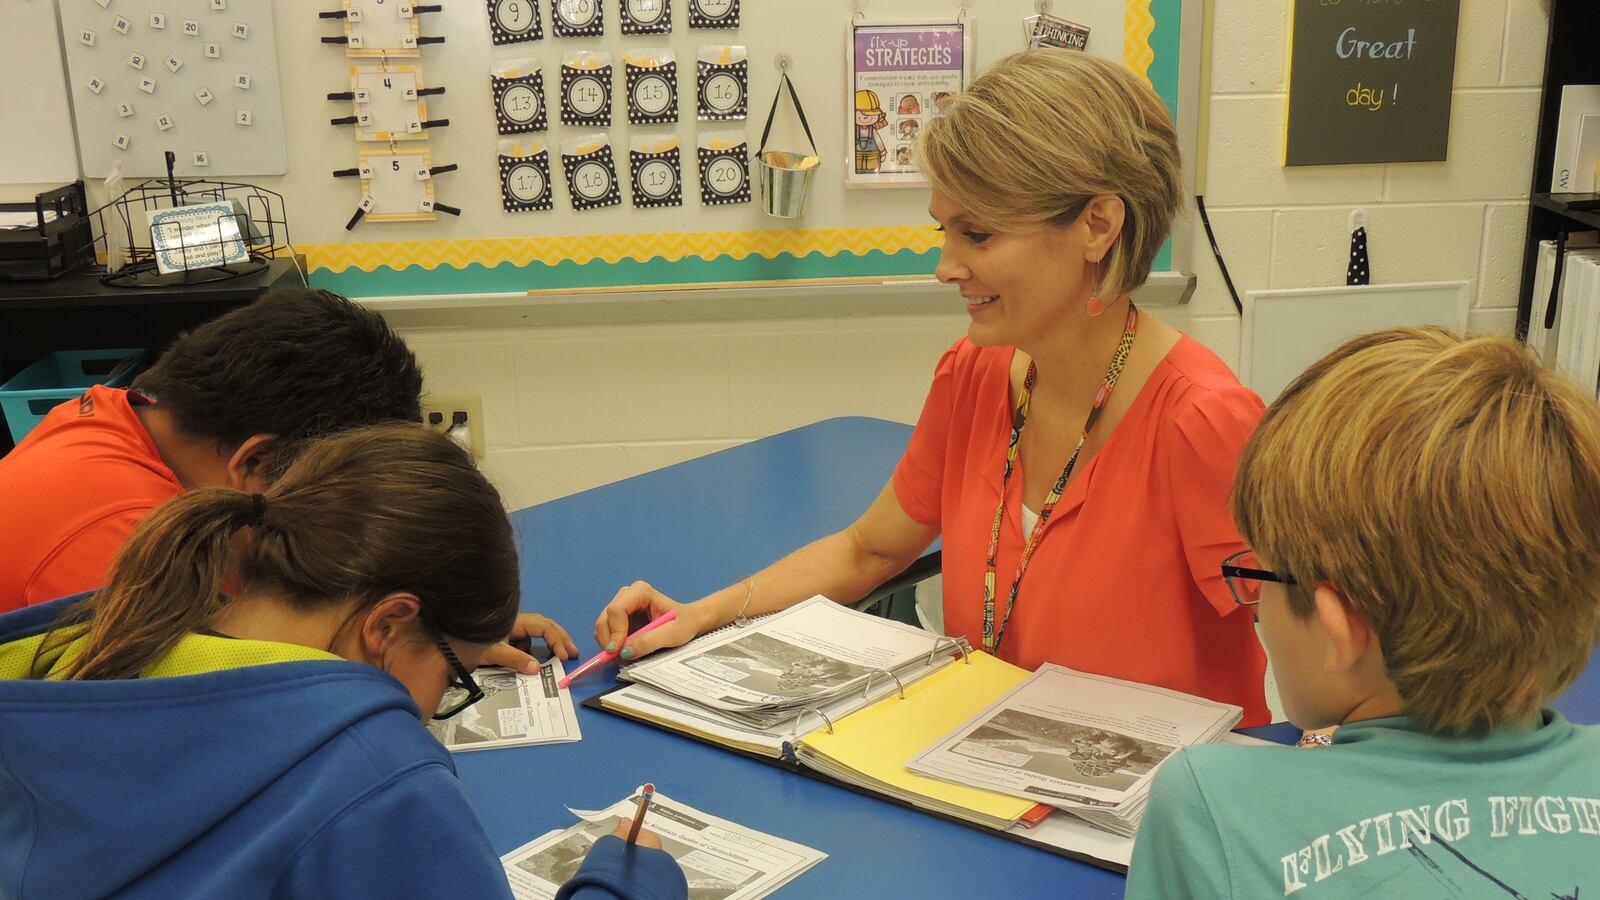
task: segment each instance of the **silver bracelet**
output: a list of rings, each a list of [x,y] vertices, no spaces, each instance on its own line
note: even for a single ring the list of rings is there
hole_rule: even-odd
[[[1329,747],[1333,745],[1333,738],[1326,734],[1315,732],[1305,732],[1297,742],[1295,746],[1304,749],[1313,749]]]
[[[745,599],[734,619],[734,623],[736,627],[743,628],[749,624],[750,620],[746,615],[746,611],[753,596],[754,584],[754,573],[742,576],[741,580],[747,580],[747,594]]]

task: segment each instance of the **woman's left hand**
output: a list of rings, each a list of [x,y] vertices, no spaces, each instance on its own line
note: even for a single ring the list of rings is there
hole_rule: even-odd
[[[543,615],[522,612],[517,618],[508,641],[492,646],[482,660],[483,665],[501,666],[528,674],[536,674],[542,665],[527,652],[533,638],[543,639],[556,657],[564,661],[577,658],[578,649],[565,630],[553,620]]]

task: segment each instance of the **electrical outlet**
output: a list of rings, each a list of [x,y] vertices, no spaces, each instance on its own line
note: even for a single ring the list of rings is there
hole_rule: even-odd
[[[485,434],[480,399],[478,395],[425,395],[422,399],[423,422],[437,430],[448,431],[457,423],[462,423],[469,436],[471,453],[474,458],[481,459],[485,453]]]

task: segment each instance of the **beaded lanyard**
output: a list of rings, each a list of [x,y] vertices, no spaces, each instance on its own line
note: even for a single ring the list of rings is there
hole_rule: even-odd
[[[1010,588],[1003,618],[997,634],[994,625],[995,610],[996,560],[1006,501],[1006,493],[1019,451],[1020,437],[1025,423],[1036,375],[1036,367],[1031,361],[1017,404],[1008,447],[999,503],[991,531],[991,538],[986,556],[984,591],[983,641],[986,652],[996,654],[1018,595],[1020,584],[1055,506],[1061,497],[1088,435],[1096,423],[1123,369],[1137,331],[1138,319],[1137,310],[1130,301],[1124,332],[1082,429],[1078,442],[1046,499],[1022,552],[1016,576]]]

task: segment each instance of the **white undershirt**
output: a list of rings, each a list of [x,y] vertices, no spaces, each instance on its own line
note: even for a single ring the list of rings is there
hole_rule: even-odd
[[[1024,504],[1020,506],[1020,520],[1023,539],[1026,541],[1031,534],[1039,518],[1038,514]]]

